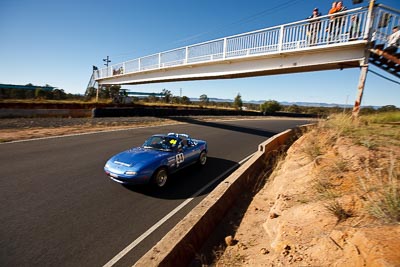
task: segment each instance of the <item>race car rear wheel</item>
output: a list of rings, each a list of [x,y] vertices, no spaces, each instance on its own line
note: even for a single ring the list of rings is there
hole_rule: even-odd
[[[168,174],[166,169],[162,168],[157,170],[153,177],[153,181],[156,186],[160,188],[165,186],[166,183],[168,178]]]
[[[207,160],[207,155],[206,151],[202,151],[199,157],[198,163],[200,166],[204,166],[206,164]]]

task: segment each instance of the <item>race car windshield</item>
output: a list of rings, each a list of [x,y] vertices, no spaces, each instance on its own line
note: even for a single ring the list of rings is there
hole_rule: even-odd
[[[148,139],[147,139],[143,145],[144,148],[161,150],[168,151],[170,151],[174,149],[178,145],[178,141],[176,138],[165,136],[153,136]]]

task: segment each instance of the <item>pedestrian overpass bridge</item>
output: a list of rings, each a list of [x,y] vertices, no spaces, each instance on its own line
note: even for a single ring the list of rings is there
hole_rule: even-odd
[[[304,20],[195,44],[123,62],[100,69],[94,71],[89,86],[97,82],[99,86],[106,85],[129,85],[162,82],[249,77],[255,76],[350,68],[366,66],[371,53],[370,46],[372,40],[374,44],[384,44],[394,26],[400,25],[400,11],[383,5],[377,5],[370,9],[366,7],[358,8],[335,14],[334,17],[326,15],[313,19]],[[389,64],[374,59],[373,64],[384,66],[388,72],[400,78],[400,66],[397,54]]]

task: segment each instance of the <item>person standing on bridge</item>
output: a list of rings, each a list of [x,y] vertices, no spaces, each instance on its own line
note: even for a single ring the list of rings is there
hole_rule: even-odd
[[[333,15],[331,15],[337,12],[337,3],[335,0],[332,4],[331,8],[328,13],[330,16],[331,14],[329,24],[326,30],[326,31],[328,35],[327,39],[328,43],[333,39],[332,37],[334,30],[335,19]]]
[[[395,26],[392,30],[392,34],[388,37],[388,40],[387,47],[382,51],[386,52],[390,54],[394,54],[396,53],[398,48],[400,45],[400,33],[399,26]]]
[[[341,12],[347,10],[347,8],[343,5],[343,1],[338,1],[336,5],[336,12]]]
[[[345,20],[345,16],[343,15],[338,15],[336,16],[335,17],[335,29],[336,27],[335,35],[336,39],[338,39],[344,28]],[[348,9],[344,6],[342,1],[338,1],[336,7],[336,12],[334,13],[342,12],[347,10]]]
[[[357,15],[352,15],[351,17],[351,21],[349,30],[350,38],[349,40],[357,40],[361,35],[359,19]]]
[[[316,18],[321,16],[321,14],[318,9],[319,8],[314,8],[313,11],[312,15],[307,18],[311,20],[307,30],[308,43],[311,45],[315,45],[318,41],[318,34],[320,30],[321,26],[321,23],[319,19],[316,19]]]
[[[335,0],[333,3],[332,1],[332,5],[331,8],[328,13],[328,14],[332,14],[337,12],[337,3]],[[333,18],[332,16],[331,18]]]
[[[332,4],[332,8],[330,9],[328,14],[331,14],[330,19],[329,25],[327,30],[328,34],[328,42],[331,41],[340,41],[339,37],[343,28],[345,20],[344,15],[335,15],[333,14],[338,13],[346,10],[348,9],[344,6],[342,1],[337,1],[339,2],[333,2]]]

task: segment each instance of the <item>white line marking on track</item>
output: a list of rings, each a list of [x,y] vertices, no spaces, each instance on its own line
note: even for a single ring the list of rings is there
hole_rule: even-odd
[[[222,174],[217,177],[211,181],[199,190],[191,197],[187,199],[150,228],[139,237],[130,244],[120,252],[113,258],[102,267],[111,267],[116,263],[134,248],[164,223],[189,203],[196,197],[198,196],[210,186],[237,167],[241,165],[254,155],[254,153],[239,162],[238,165],[233,166]]]

